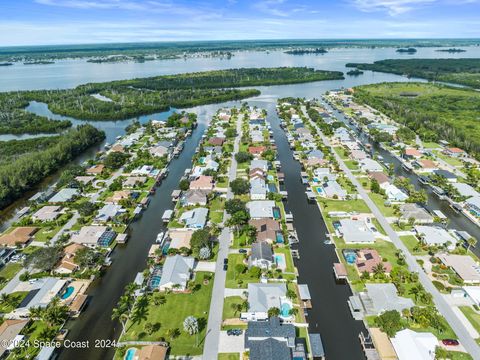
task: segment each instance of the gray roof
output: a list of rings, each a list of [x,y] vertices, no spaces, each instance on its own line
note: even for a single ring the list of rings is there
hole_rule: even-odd
[[[275,202],[271,200],[262,200],[258,201],[251,201],[246,204],[250,214],[251,219],[260,218],[273,218],[273,209],[275,206]]]
[[[263,338],[267,337],[278,338],[295,338],[296,334],[295,325],[282,323],[278,317],[273,317],[265,321],[249,321],[247,330],[245,332],[246,345],[251,342],[255,341],[255,338]]]
[[[34,284],[35,288],[31,290],[27,296],[22,302],[17,310],[24,309],[29,309],[32,307],[46,307],[55,296],[63,289],[67,282],[67,280],[59,279],[51,277],[48,277],[37,280]]]
[[[310,159],[314,158],[323,159],[324,157],[324,153],[321,151],[316,149],[311,151],[310,151],[307,156]]]
[[[275,307],[280,308],[280,297],[286,296],[287,289],[285,284],[274,284],[252,283],[248,283],[248,294],[249,312],[268,312],[268,309]]]
[[[286,342],[270,338],[259,341],[253,341],[249,342],[250,346],[249,359],[252,360],[290,360],[293,358],[291,348],[288,347]]]
[[[341,198],[346,197],[347,193],[336,180],[330,180],[323,184],[323,189],[327,197],[334,197],[335,195]]]
[[[428,245],[438,245],[445,244],[449,241],[452,245],[456,244],[457,240],[446,230],[438,226],[420,226],[415,226],[416,232],[421,236],[423,241]]]
[[[340,222],[341,226],[339,230],[343,236],[345,243],[370,243],[374,242],[375,238],[373,232],[367,227],[363,221],[359,220],[345,219],[341,219]]]
[[[309,333],[309,337],[311,350],[313,357],[321,357],[325,356],[325,353],[323,345],[320,334],[316,333]]]
[[[451,172],[447,170],[441,169],[437,169],[439,170],[434,170],[434,172],[435,174],[443,177],[447,179],[456,179],[457,177],[456,175]]]
[[[175,255],[167,258],[163,266],[161,279],[160,282],[159,287],[170,284],[178,284],[185,287],[190,277],[190,272],[194,265],[194,257],[184,257],[180,255]]]
[[[58,192],[51,198],[49,200],[50,203],[58,203],[70,201],[71,199],[79,193],[79,189],[69,188],[63,188]]]
[[[251,186],[250,190],[250,194],[253,195],[266,195],[267,190],[265,181],[263,179],[259,178],[255,178],[251,180],[250,181],[250,186]]]
[[[385,284],[366,284],[366,292],[361,294],[361,300],[368,314],[379,314],[385,311],[396,310],[400,312],[404,309],[413,307],[415,305],[412,299],[398,296],[396,286],[390,282]]]
[[[273,257],[273,253],[270,245],[266,242],[252,243],[252,248],[251,259],[254,260],[265,260],[272,261]]]
[[[460,193],[461,196],[470,197],[480,196],[480,193],[476,191],[473,187],[465,183],[452,183],[454,184],[450,184]]]
[[[266,160],[261,160],[255,159],[251,161],[250,165],[250,169],[258,168],[267,170],[268,168],[268,161]]]
[[[195,189],[193,190],[187,190],[184,195],[183,198],[183,203],[192,204],[203,204],[207,202],[207,191],[206,191],[199,189]]]
[[[187,227],[198,228],[202,228],[204,227],[207,220],[208,213],[208,209],[207,208],[203,208],[199,207],[201,208],[196,208],[192,210],[188,211],[185,212],[181,215],[180,220],[184,221]]]
[[[407,203],[402,205],[401,205],[400,209],[402,214],[401,217],[402,220],[407,220],[407,222],[409,218],[413,218],[418,222],[426,223],[429,222],[433,222],[433,216],[428,213],[428,211],[419,205],[414,203]]]

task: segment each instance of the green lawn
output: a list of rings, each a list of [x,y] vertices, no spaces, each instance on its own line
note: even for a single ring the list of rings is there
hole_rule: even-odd
[[[382,195],[370,192],[369,195],[372,200],[377,206],[384,216],[389,217],[395,217],[393,206],[386,206],[385,204],[385,200]]]
[[[55,234],[61,229],[61,226],[55,227],[51,227],[47,226],[49,227],[45,227],[38,229],[40,230],[35,233],[34,237],[36,241],[45,242],[46,242],[52,239]]]
[[[203,351],[203,340],[205,336],[212,289],[213,285],[213,279],[209,281],[208,285],[203,285],[203,275],[206,273],[198,272],[196,276],[195,284],[200,285],[200,289],[192,293],[173,293],[165,294],[166,299],[166,303],[162,305],[156,305],[150,300],[137,321],[131,318],[127,325],[127,333],[122,337],[122,341],[158,341],[163,337],[170,341],[171,355],[200,355]],[[191,336],[183,330],[183,320],[189,316],[193,316],[198,319],[200,331],[198,335],[199,345],[195,344],[195,336]],[[147,322],[154,324],[160,324],[160,329],[150,335],[145,332],[144,327]],[[173,339],[168,338],[167,333],[168,329],[178,329],[181,334]]]
[[[356,161],[352,160],[345,160],[344,162],[348,169],[353,170],[359,170],[359,167]]]
[[[473,309],[472,307],[466,306],[461,306],[459,307],[462,312],[467,318],[474,328],[480,333],[480,314]]]
[[[400,236],[400,238],[403,242],[404,244],[413,255],[423,255],[427,254],[427,252],[423,250],[420,249],[420,251],[415,251],[413,250],[419,243],[418,239],[415,236],[411,235],[408,235],[404,236]]]
[[[242,259],[246,259],[246,256],[242,254],[229,254],[228,257],[229,262],[228,265],[228,269],[226,277],[226,288],[246,288],[248,283],[253,282],[258,282],[259,280],[258,278],[251,276],[248,270],[242,274],[237,274],[235,270],[235,264],[244,264]]]
[[[232,309],[232,304],[241,304],[245,301],[239,296],[229,296],[224,299],[223,315],[222,318],[223,320],[231,318],[238,318],[240,315],[240,313],[235,313],[235,309]]]
[[[6,284],[9,281],[22,269],[22,265],[19,263],[13,263],[11,262],[6,265],[0,270],[0,283]]]
[[[423,147],[429,149],[441,148],[441,145],[437,144],[439,143],[431,142],[423,142]]]
[[[386,232],[385,231],[379,222],[375,217],[374,219],[373,217],[372,222],[377,230],[383,235],[386,235]]]
[[[232,248],[239,248],[247,246],[247,235],[244,231],[241,235],[234,234],[234,236]]]
[[[12,311],[18,307],[18,306],[27,295],[30,292],[26,291],[21,291],[17,292],[9,293],[8,298],[8,302],[0,304],[0,313],[8,313]]]
[[[450,165],[457,167],[463,167],[463,162],[460,160],[456,158],[448,156],[444,154],[439,151],[434,151],[435,155],[439,157],[439,158],[443,160]]]
[[[51,329],[50,333],[47,332],[47,324],[42,321],[33,321],[22,330],[21,334],[27,335],[29,341],[31,346],[18,347],[14,354],[9,355],[8,359],[33,359],[40,350],[39,346],[34,346],[33,342],[36,340],[47,341],[51,341],[55,337],[58,332],[59,328],[57,327]],[[46,336],[47,333],[50,336]]]
[[[355,212],[360,213],[369,213],[370,211],[367,205],[364,201],[360,199],[354,200],[340,200],[326,199],[322,199],[318,202],[320,202],[322,210],[327,213],[333,211]]]
[[[222,197],[217,197],[211,201],[209,205],[209,218],[213,223],[217,223],[217,224],[221,223],[223,219],[224,205],[225,201]]]
[[[218,360],[240,360],[240,354],[238,353],[219,353],[218,356]]]

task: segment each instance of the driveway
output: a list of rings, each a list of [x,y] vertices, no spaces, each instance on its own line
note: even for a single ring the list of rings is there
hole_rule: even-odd
[[[199,261],[196,265],[194,271],[211,272],[215,272],[216,267],[216,263],[215,262]]]
[[[220,331],[219,348],[219,353],[243,353],[245,348],[244,339],[245,338],[243,334],[239,336],[228,336],[226,331]]]

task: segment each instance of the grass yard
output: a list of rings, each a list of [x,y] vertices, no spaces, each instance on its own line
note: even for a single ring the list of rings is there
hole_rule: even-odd
[[[238,353],[219,353],[218,356],[218,360],[240,360],[240,354]]]
[[[439,158],[443,160],[450,165],[454,166],[455,167],[463,167],[463,162],[460,160],[456,158],[448,156],[444,154],[439,151],[434,151],[435,155]]]
[[[412,235],[408,235],[404,236],[400,236],[400,238],[403,242],[404,244],[413,255],[423,255],[427,254],[427,251],[423,250],[420,247],[420,251],[415,251],[413,250],[419,243],[418,239],[414,236]]]
[[[4,285],[9,281],[22,269],[22,265],[19,263],[15,263],[11,262],[6,265],[0,270],[0,283],[4,283],[2,284]]]
[[[122,337],[122,341],[159,341],[162,337],[170,342],[171,350],[171,355],[200,355],[203,351],[203,340],[205,336],[212,289],[213,285],[213,278],[209,281],[208,285],[203,285],[203,272],[197,272],[196,277],[195,284],[200,285],[200,289],[192,293],[173,293],[165,294],[166,299],[166,303],[162,305],[156,305],[150,300],[143,311],[139,311],[138,319],[132,319],[128,322],[126,334]],[[183,328],[183,320],[189,316],[194,316],[198,321],[200,331],[198,335],[199,344],[196,347],[196,336],[190,336]],[[154,324],[160,324],[160,329],[149,335],[145,331],[144,327],[147,322]],[[173,339],[167,335],[170,329],[178,329],[179,335]]]
[[[46,242],[52,239],[55,234],[63,227],[61,226],[53,227],[47,226],[39,229],[34,235],[35,241],[44,242]]]
[[[377,206],[384,216],[389,217],[397,217],[397,215],[395,215],[393,206],[386,206],[385,204],[385,200],[382,195],[370,192],[369,195],[372,200]]]
[[[18,306],[27,295],[30,292],[26,291],[19,291],[17,292],[9,293],[7,302],[1,303],[0,304],[0,313],[8,313],[12,311],[18,307]]]
[[[240,264],[246,264],[242,261],[247,257],[242,254],[228,254],[228,268],[226,276],[226,288],[246,288],[248,283],[253,282],[257,282],[260,280],[256,277],[253,277],[247,269],[243,274],[237,274],[235,269],[235,265]]]
[[[359,170],[359,167],[357,162],[353,160],[345,160],[344,162],[348,169],[353,170]]]
[[[211,201],[209,205],[209,218],[212,222],[217,224],[221,223],[223,219],[224,205],[225,201],[222,197],[217,197]]]
[[[235,311],[232,307],[233,304],[242,304],[245,300],[243,299],[239,296],[229,296],[224,299],[223,315],[222,318],[223,320],[233,318],[238,318],[240,315],[240,313]]]
[[[471,307],[467,306],[460,306],[459,308],[475,329],[480,333],[480,314],[477,312]]]
[[[321,209],[327,213],[331,211],[355,212],[360,213],[371,213],[367,205],[364,201],[360,199],[354,200],[342,200],[324,199],[320,200]]]

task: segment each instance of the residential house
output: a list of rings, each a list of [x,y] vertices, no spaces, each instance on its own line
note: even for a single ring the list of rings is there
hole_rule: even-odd
[[[267,160],[253,159],[250,164],[250,169],[260,169],[264,172],[267,172],[269,168]]]
[[[336,180],[330,180],[326,182],[322,185],[323,192],[319,195],[323,195],[328,198],[341,199],[345,199],[347,195],[347,193]]]
[[[110,204],[117,204],[122,200],[128,199],[132,197],[132,191],[128,190],[117,190],[119,191],[115,191],[109,198],[105,199],[105,203]]]
[[[91,168],[86,169],[86,174],[90,175],[94,175],[94,176],[102,174],[105,168],[105,165],[103,164],[99,164],[95,165],[90,167]]]
[[[121,205],[115,204],[105,204],[102,208],[98,210],[98,214],[96,216],[93,222],[95,224],[103,224],[113,220],[114,219],[119,215],[126,212],[126,211]]]
[[[251,219],[274,218],[274,214],[275,202],[271,200],[258,200],[256,201],[251,201],[246,204],[246,206],[249,211],[250,217]]]
[[[0,245],[8,247],[23,247],[27,246],[29,242],[33,239],[33,236],[38,229],[37,227],[15,227],[13,230],[0,236]]]
[[[277,242],[277,234],[281,232],[281,228],[279,222],[273,219],[263,218],[264,219],[250,220],[249,225],[253,226],[257,229],[256,238],[257,242],[263,242],[265,241],[269,243],[273,243]]]
[[[0,269],[7,264],[16,253],[16,250],[11,248],[4,247],[0,247]]]
[[[395,285],[391,283],[374,284],[368,283],[365,286],[365,291],[352,296],[349,299],[349,305],[351,309],[356,312],[360,312],[364,316],[379,315],[386,311],[395,310],[401,312],[405,309],[409,309],[415,305],[412,299],[399,296]]]
[[[248,148],[248,152],[253,155],[256,156],[260,156],[267,148],[264,146],[251,146]]]
[[[169,152],[170,152],[169,148],[164,146],[158,145],[159,146],[154,146],[149,148],[148,150],[151,155],[155,157],[159,157],[168,156]]]
[[[259,178],[265,180],[265,174],[263,170],[259,168],[251,168],[251,169],[249,172],[249,177],[251,180]]]
[[[212,176],[208,176],[202,175],[195,180],[190,183],[190,190],[201,190],[212,191],[214,187],[214,181]]]
[[[405,203],[400,206],[401,215],[398,222],[405,223],[409,223],[413,218],[415,224],[426,224],[433,223],[434,219],[432,215],[424,208],[417,204],[413,203]]]
[[[390,183],[389,177],[384,173],[382,172],[370,172],[369,174],[369,178],[377,181],[380,187],[380,188],[385,189]]]
[[[414,228],[418,236],[422,242],[429,246],[447,246],[452,251],[455,247],[457,241],[448,231],[443,228],[439,226],[434,226],[416,225]]]
[[[110,231],[107,226],[100,226],[93,225],[82,227],[79,231],[71,236],[71,242],[87,246],[93,248],[97,246],[109,246],[114,239],[116,235],[115,231]]]
[[[350,154],[351,159],[354,160],[359,161],[363,160],[367,158],[367,155],[365,151],[361,150],[352,150]]]
[[[85,248],[85,246],[75,243],[66,246],[63,251],[64,255],[59,264],[55,269],[55,273],[65,274],[69,274],[77,270],[79,266],[75,261],[75,256],[78,251]]]
[[[406,201],[409,197],[409,196],[393,184],[388,184],[384,189],[387,197],[389,201],[394,202],[402,202]]]
[[[391,339],[392,344],[399,360],[435,360],[435,351],[439,343],[437,338],[431,332],[416,332],[409,329],[405,329],[396,333],[395,337]]]
[[[383,171],[383,169],[382,165],[375,160],[374,160],[370,158],[366,158],[360,161],[360,166],[362,170],[363,171],[368,173],[375,172],[379,172]]]
[[[375,249],[363,249],[358,251],[357,252],[357,256],[355,262],[356,267],[358,272],[362,275],[365,271],[369,274],[373,274],[379,265],[383,265],[384,273],[388,275],[392,269],[391,264],[387,261],[383,261],[382,257],[378,253]]]
[[[37,221],[45,222],[48,221],[53,221],[58,218],[61,214],[61,207],[59,206],[44,206],[35,212],[32,216],[32,220]]]
[[[442,177],[451,183],[456,183],[457,181],[457,176],[451,172],[443,169],[439,169],[433,171],[434,174]]]
[[[283,360],[293,360],[293,355],[292,353],[295,348],[295,342],[296,330],[294,325],[282,323],[278,317],[273,317],[267,320],[259,322],[255,321],[248,322],[248,326],[245,332],[245,349],[249,351],[249,360],[264,360],[268,359]]]
[[[225,138],[223,137],[211,137],[208,141],[208,143],[214,146],[222,146],[225,141]]]
[[[270,244],[266,242],[257,242],[252,244],[251,249],[251,253],[249,257],[248,264],[249,262],[249,267],[255,266],[260,268],[266,270],[270,269],[274,261],[272,249]]]
[[[208,190],[187,190],[187,191],[183,193],[181,200],[182,204],[185,206],[199,205],[204,206],[207,204],[208,198],[207,196],[209,192]]]
[[[451,184],[453,188],[455,188],[461,196],[467,199],[473,197],[480,197],[480,193],[477,191],[471,186],[465,183],[457,182]]]
[[[459,158],[464,157],[466,156],[466,152],[463,150],[459,148],[455,147],[450,147],[452,148],[445,148],[443,152],[445,154],[451,157]]]
[[[474,261],[473,258],[467,255],[446,254],[442,254],[438,256],[445,266],[447,266],[453,270],[466,284],[480,284],[480,264]]]
[[[167,356],[168,347],[159,345],[145,345],[135,352],[135,360],[164,360],[168,357]]]
[[[75,179],[78,183],[80,183],[84,185],[88,185],[90,183],[94,180],[95,180],[95,176],[76,176]]]
[[[187,228],[194,229],[203,229],[206,224],[208,216],[208,208],[199,207],[192,210],[186,211],[181,215],[180,220],[184,223]]]
[[[123,186],[126,188],[132,188],[145,184],[147,181],[147,177],[143,176],[128,176],[123,183]]]
[[[404,158],[409,159],[418,159],[422,157],[422,153],[418,150],[413,148],[406,148],[404,152]]]
[[[50,198],[48,202],[51,203],[63,203],[71,201],[77,196],[79,195],[79,190],[74,188],[64,188],[59,191],[52,197]]]
[[[143,165],[133,170],[130,174],[136,176],[146,176],[155,178],[160,174],[160,170],[159,170],[155,168],[151,165]]]
[[[478,217],[480,216],[480,196],[475,196],[466,200],[465,205],[466,208],[474,215]]]
[[[171,228],[173,229],[169,229],[167,234],[167,238],[170,239],[170,244],[169,248],[173,249],[190,248],[190,241],[192,236],[194,232],[195,231],[191,229],[175,228]]]
[[[250,196],[252,200],[265,200],[267,196],[267,187],[264,179],[259,178],[255,178],[250,180]]]
[[[268,319],[268,310],[271,308],[276,308],[281,309],[282,300],[286,301],[287,286],[283,283],[248,283],[248,301],[249,307],[248,311],[241,314],[241,318],[245,320],[260,321],[264,321]]]
[[[28,320],[5,319],[0,326],[0,344],[2,344],[0,347],[0,358],[4,358],[4,356],[9,349],[15,347],[15,341],[19,341],[18,337],[22,331],[29,322]]]
[[[354,219],[342,219],[338,221],[340,225],[337,231],[338,231],[343,238],[344,242],[348,244],[359,243],[375,243],[375,238],[374,233],[364,220]]]
[[[180,255],[176,255],[167,257],[163,266],[162,271],[161,279],[159,285],[159,290],[162,291],[169,289],[179,291],[185,291],[187,287],[187,284],[190,279],[195,260],[193,257],[184,257]]]
[[[414,165],[421,171],[424,172],[431,173],[435,170],[438,169],[437,165],[432,160],[426,159],[422,159],[414,161]]]

